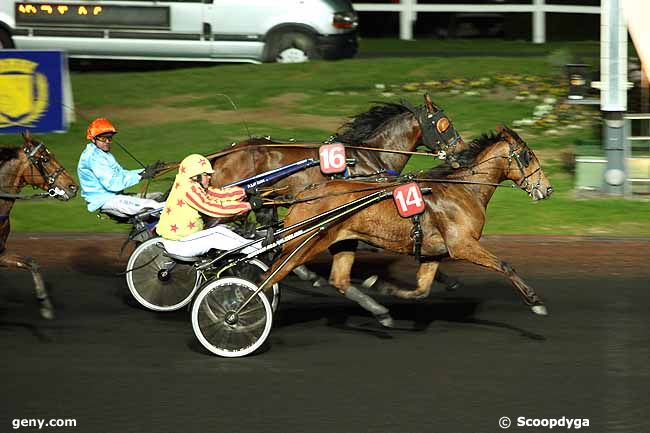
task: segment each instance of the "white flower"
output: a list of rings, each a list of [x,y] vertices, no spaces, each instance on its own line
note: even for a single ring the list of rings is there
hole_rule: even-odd
[[[395,94],[392,92],[383,92],[382,91],[381,96],[386,97],[393,97]]]
[[[384,84],[378,83],[380,84],[375,84],[375,88],[379,90],[384,90],[386,88],[385,84]]]
[[[556,102],[556,98],[550,97],[546,97],[548,98],[544,98],[544,103],[547,104],[554,104]]]
[[[516,126],[529,126],[534,124],[536,120],[532,119],[519,119],[521,120],[517,120],[513,121],[513,125]]]

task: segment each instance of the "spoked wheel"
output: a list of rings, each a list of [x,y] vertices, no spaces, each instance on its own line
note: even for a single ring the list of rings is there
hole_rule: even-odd
[[[154,238],[144,242],[136,248],[130,257],[127,266],[126,278],[129,289],[134,298],[143,306],[154,311],[173,311],[183,307],[189,303],[198,287],[198,274],[195,267],[191,263],[179,262],[165,255],[165,250],[159,238]]]
[[[247,261],[239,263],[236,266],[217,271],[218,278],[231,277],[238,277],[252,282],[259,287],[259,285],[263,280],[262,276],[269,268],[265,263],[258,259],[251,259]],[[267,297],[271,304],[272,310],[275,313],[279,304],[280,298],[280,293],[279,284],[277,283],[270,288],[266,288],[262,291]]]
[[[227,277],[210,282],[201,288],[193,305],[191,319],[194,332],[201,344],[212,353],[224,357],[239,357],[247,355],[258,349],[265,341],[269,335],[272,323],[272,309],[267,297],[261,292],[253,296],[258,287],[249,281],[235,277]],[[240,311],[241,306],[250,299],[249,303]]]

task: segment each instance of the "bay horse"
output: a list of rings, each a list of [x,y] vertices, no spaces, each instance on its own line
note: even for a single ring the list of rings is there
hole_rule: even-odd
[[[371,176],[386,171],[398,175],[407,163],[411,153],[419,146],[424,146],[434,153],[444,152],[448,161],[453,162],[454,154],[468,147],[462,139],[442,110],[434,104],[429,95],[425,93],[423,106],[413,107],[406,103],[381,103],[355,116],[341,127],[340,132],[333,136],[331,141],[350,146],[359,146],[372,148],[378,151],[356,149],[352,148],[346,149],[346,157],[356,159],[356,164],[348,169],[350,177]],[[215,171],[211,179],[211,185],[217,187],[298,161],[308,158],[319,159],[318,144],[281,143],[267,138],[254,138],[236,144],[230,149],[228,154],[215,159],[213,166]],[[297,172],[273,185],[279,189],[284,188],[283,193],[289,195],[302,191],[306,186],[325,182],[332,179],[316,166]],[[318,276],[305,268],[296,268],[296,274],[302,278],[318,284]],[[337,250],[356,251],[358,241],[354,240],[332,247],[333,254]],[[451,288],[459,286],[459,282],[439,272],[437,279]],[[269,224],[274,218],[277,222],[277,209],[273,209],[273,215],[267,215],[262,224]],[[408,153],[381,152],[381,150],[404,151]]]
[[[10,222],[9,215],[17,199],[28,198],[19,194],[24,186],[31,185],[47,191],[49,196],[66,201],[75,197],[78,188],[74,180],[43,143],[33,139],[28,130],[23,135],[24,143],[22,147],[0,147],[0,267],[25,269],[31,272],[35,287],[35,294],[40,306],[41,316],[51,320],[54,316],[54,310],[47,293],[44,282],[37,263],[31,259],[7,252],[5,248],[6,242],[10,232]]]
[[[418,183],[422,186],[431,188],[431,194],[423,196],[425,209],[421,217],[422,240],[421,251],[423,258],[417,272],[417,286],[416,290],[389,289],[387,293],[401,298],[416,299],[428,296],[441,259],[448,257],[455,260],[464,260],[500,272],[508,278],[535,314],[547,315],[546,307],[533,289],[524,282],[509,265],[484,248],[479,242],[485,223],[486,208],[499,183],[505,180],[512,180],[535,200],[549,198],[553,189],[534,153],[517,134],[506,127],[498,127],[498,134],[485,135],[469,144],[469,148],[456,156],[462,167],[454,171],[444,166],[430,170]],[[282,253],[269,271],[270,276],[292,253],[296,253],[266,284],[273,284],[283,279],[292,268],[307,262],[336,242],[349,239],[360,240],[395,253],[413,254],[414,242],[410,235],[413,228],[412,221],[399,215],[394,202],[384,200],[337,222],[296,252],[296,247],[305,237],[295,238],[283,246]],[[298,203],[291,206],[284,220],[288,226],[368,194],[368,190],[392,190],[396,185],[333,181],[318,188],[305,191],[297,196]],[[383,326],[391,327],[393,322],[388,309],[350,284],[350,273],[354,259],[354,253],[344,251],[334,254],[330,283],[344,295],[372,313]]]

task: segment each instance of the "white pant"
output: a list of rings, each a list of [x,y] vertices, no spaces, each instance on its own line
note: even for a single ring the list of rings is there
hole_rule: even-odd
[[[235,233],[224,225],[220,225],[215,227],[203,230],[176,241],[164,239],[162,241],[166,251],[171,254],[186,257],[190,257],[199,256],[207,252],[211,249],[226,250],[231,250],[251,241],[244,238]],[[255,251],[261,248],[261,239],[259,242],[243,249],[242,252],[247,254]]]
[[[147,208],[157,209],[163,207],[165,203],[158,202],[150,198],[140,198],[135,196],[121,195],[116,195],[110,199],[101,207],[101,211],[104,212],[114,214],[119,216],[123,215],[130,216],[138,213]],[[150,197],[156,194],[160,195],[160,193],[151,193],[146,196]]]

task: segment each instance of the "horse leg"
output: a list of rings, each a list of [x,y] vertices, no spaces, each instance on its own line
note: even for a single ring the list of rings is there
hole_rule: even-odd
[[[439,270],[435,274],[435,281],[436,281],[444,285],[446,291],[453,291],[457,290],[462,287],[462,283],[457,279],[446,274]]]
[[[295,268],[292,272],[302,280],[312,282],[312,287],[322,287],[327,284],[327,280],[326,280],[307,268],[306,266],[302,265]],[[329,247],[330,252],[333,256],[340,251],[356,251],[358,244],[358,240],[343,240],[334,244]],[[374,276],[367,279],[362,285],[372,286],[376,281],[376,277],[372,282],[370,281]]]
[[[437,261],[428,261],[420,264],[417,273],[417,286],[416,290],[404,290],[395,288],[389,291],[389,294],[400,298],[409,299],[420,299],[428,297],[430,293],[432,284],[434,280],[439,264]]]
[[[533,288],[529,286],[518,276],[510,265],[503,261],[481,246],[478,241],[471,239],[471,241],[464,242],[454,246],[448,245],[450,256],[455,259],[463,259],[481,266],[492,269],[505,275],[515,287],[525,302],[535,314],[542,315],[548,315],[547,310],[542,300],[536,293]]]
[[[291,271],[303,281],[307,281],[311,282],[313,287],[321,287],[328,282],[323,278],[314,272],[310,270],[304,265],[301,265],[295,268]]]
[[[26,258],[12,254],[7,254],[0,256],[0,266],[9,267],[15,267],[21,269],[25,269],[30,271],[32,275],[35,287],[35,294],[40,306],[40,313],[43,318],[48,319],[54,319],[54,309],[49,299],[42,276],[39,269],[39,265],[30,258]]]
[[[388,308],[380,304],[354,286],[350,284],[350,276],[351,270],[355,257],[355,251],[341,251],[334,254],[332,267],[330,277],[330,283],[335,287],[347,298],[356,302],[363,308],[373,314],[373,315],[383,327],[392,327],[394,323],[392,317],[390,316]]]

